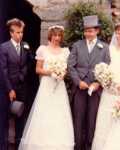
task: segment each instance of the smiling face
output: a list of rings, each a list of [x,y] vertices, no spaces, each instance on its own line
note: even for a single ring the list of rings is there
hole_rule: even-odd
[[[84,35],[86,39],[90,41],[96,38],[98,33],[99,33],[99,29],[97,28],[92,27],[90,28],[85,28],[84,31]]]

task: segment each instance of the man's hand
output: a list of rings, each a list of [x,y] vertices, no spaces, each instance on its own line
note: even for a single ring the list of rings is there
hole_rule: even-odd
[[[79,86],[80,89],[83,90],[88,89],[88,87],[89,87],[87,83],[83,81],[80,81]]]
[[[98,82],[94,82],[90,84],[89,88],[92,87],[93,87],[93,92],[98,90],[98,89],[100,85]]]
[[[14,101],[12,100],[16,99],[16,92],[13,90],[12,89],[9,93],[9,94],[10,101]]]

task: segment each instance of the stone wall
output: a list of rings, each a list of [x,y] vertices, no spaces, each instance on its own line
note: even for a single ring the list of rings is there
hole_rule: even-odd
[[[26,0],[29,2],[33,5],[33,11],[40,17],[41,21],[41,39],[40,43],[43,44],[47,44],[47,31],[48,27],[52,25],[59,24],[65,26],[64,14],[65,12],[69,7],[71,5],[74,3],[78,3],[79,2],[83,0],[80,0]],[[105,10],[108,9],[109,9],[108,0],[84,0],[82,1],[87,2],[93,2],[98,3],[102,2],[102,4],[105,4],[101,6],[104,8],[105,6]]]
[[[120,21],[120,1],[118,0],[112,0],[111,3],[111,8],[112,18],[114,22],[116,22]]]

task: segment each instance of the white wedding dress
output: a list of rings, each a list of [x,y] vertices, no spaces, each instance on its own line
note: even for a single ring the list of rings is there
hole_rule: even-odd
[[[60,81],[58,85],[56,87],[56,82],[54,78],[46,76],[41,77],[41,81],[35,100],[28,119],[23,135],[19,148],[19,150],[73,150],[74,144],[74,137],[72,121],[71,114],[68,97],[64,81]],[[47,46],[40,46],[37,51],[36,55],[36,59],[38,60],[40,59],[44,59],[44,68],[47,68],[48,64],[47,65],[48,59],[53,59],[57,57],[58,60],[62,58],[63,60],[64,58],[67,64],[67,60],[69,53],[69,52],[68,48],[63,48],[61,49],[61,53],[57,54],[52,54],[54,53],[50,52]]]
[[[113,106],[117,100],[120,100],[120,96],[119,96],[112,94],[109,90],[105,90],[104,88],[102,95],[101,94],[101,98],[98,111],[96,126],[95,133],[92,146],[92,150],[120,150],[120,120],[117,120],[117,121],[113,118],[112,113]],[[116,49],[116,47],[112,46],[111,46],[110,51],[111,58],[111,62],[110,66],[112,71],[113,71],[115,76],[118,77],[120,76],[120,50]],[[120,85],[119,82],[118,84]]]

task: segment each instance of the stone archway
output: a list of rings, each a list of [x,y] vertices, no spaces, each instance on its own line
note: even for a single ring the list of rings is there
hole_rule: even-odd
[[[61,1],[55,0],[26,0],[29,2],[33,5],[33,10],[41,19],[41,32],[40,34],[42,38],[41,37],[41,42],[42,44],[46,44],[47,42],[47,31],[48,27],[52,25],[59,24],[65,26],[64,14],[67,9],[73,4],[83,1],[84,2],[93,2],[97,4],[98,3],[100,3],[100,0],[59,0]],[[101,3],[102,9],[104,9],[108,14],[109,10],[108,1],[104,0],[102,0],[102,5]],[[104,7],[102,6],[105,5]]]
[[[69,4],[69,0],[59,0],[61,1],[55,0],[44,0],[46,1],[38,0],[26,0],[28,1],[34,6],[33,9],[33,10],[41,19],[41,32],[40,34],[42,38],[41,39],[41,43],[43,44],[47,44],[47,31],[49,26],[57,24],[64,25],[65,25],[65,21],[63,17],[64,15],[65,10],[68,8]],[[76,0],[78,1],[80,0]]]

